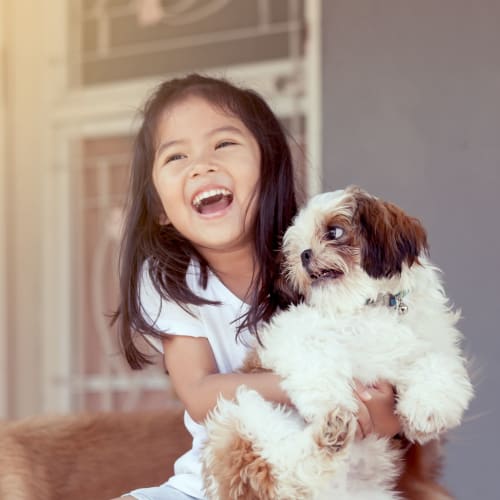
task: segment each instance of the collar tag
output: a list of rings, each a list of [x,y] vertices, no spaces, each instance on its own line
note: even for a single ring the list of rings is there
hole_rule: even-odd
[[[404,297],[408,294],[408,290],[404,290],[396,294],[386,293],[380,293],[376,299],[367,299],[366,305],[384,305],[391,308],[396,310],[398,314],[403,315],[408,312],[408,305],[403,301],[403,297]]]

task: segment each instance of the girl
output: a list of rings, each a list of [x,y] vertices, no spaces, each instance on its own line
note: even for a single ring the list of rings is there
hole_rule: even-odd
[[[235,374],[251,344],[256,340],[258,322],[269,320],[277,308],[286,306],[293,298],[283,296],[278,289],[280,270],[278,258],[282,236],[297,211],[290,150],[279,122],[262,98],[253,91],[237,88],[226,81],[196,75],[164,82],[146,103],[143,121],[135,142],[129,206],[123,242],[120,280],[121,304],[115,317],[126,357],[132,368],[141,368],[149,360],[134,344],[134,335],[144,335],[163,355],[174,389],[185,406],[185,425],[193,437],[193,448],[176,462],[174,476],[163,485],[134,491],[125,497],[140,500],[203,498],[199,453],[204,437],[203,420],[216,403],[218,397],[232,398],[238,386],[243,384],[258,391],[267,399],[284,404],[291,404],[274,373]],[[359,436],[373,431],[389,436],[398,433],[400,425],[393,413],[394,398],[390,387],[383,383],[377,388],[360,388]]]

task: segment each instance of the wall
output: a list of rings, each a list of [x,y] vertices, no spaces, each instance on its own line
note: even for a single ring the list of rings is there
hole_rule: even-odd
[[[474,356],[477,394],[464,425],[449,436],[445,481],[459,499],[479,498],[485,500],[496,498],[494,485],[500,443],[498,424],[500,366],[497,361],[500,351],[500,340],[497,316],[500,305],[498,256],[500,252],[499,218],[500,214],[500,32],[500,2],[489,0],[474,2],[463,0],[420,1],[382,0],[375,2],[356,0],[323,1],[323,141],[324,189],[332,189],[355,183],[382,197],[392,200],[422,219],[428,230],[433,260],[443,269],[446,287],[453,301],[464,310],[461,328],[467,337],[466,350]]]

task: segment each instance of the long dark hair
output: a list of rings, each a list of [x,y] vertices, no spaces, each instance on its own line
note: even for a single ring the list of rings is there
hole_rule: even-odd
[[[276,284],[280,275],[279,251],[284,233],[297,211],[291,153],[281,124],[264,100],[254,91],[237,87],[225,80],[193,74],[185,77],[166,81],[159,86],[146,102],[142,112],[142,123],[135,139],[123,240],[120,255],[120,303],[112,321],[117,323],[120,343],[131,368],[140,369],[151,360],[135,344],[134,339],[137,334],[162,335],[143,316],[140,301],[141,274],[147,261],[151,280],[159,294],[183,307],[187,304],[198,305],[212,303],[194,294],[187,286],[185,276],[190,260],[194,257],[200,261],[202,285],[206,286],[207,264],[188,240],[171,225],[161,224],[162,206],[152,181],[152,169],[154,161],[156,129],[160,115],[170,106],[188,96],[196,95],[240,119],[254,136],[260,147],[261,159],[260,181],[257,194],[258,209],[254,226],[254,245],[256,260],[260,263],[255,275],[249,310],[238,329],[247,328],[255,335],[258,322],[269,320],[278,307],[283,306],[287,299],[281,294]]]

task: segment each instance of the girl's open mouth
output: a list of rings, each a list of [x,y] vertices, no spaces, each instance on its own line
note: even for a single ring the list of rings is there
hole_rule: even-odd
[[[224,188],[219,188],[215,189],[211,189],[198,194],[193,199],[192,204],[198,213],[205,215],[209,215],[217,213],[227,208],[233,202],[233,194],[228,190]]]

